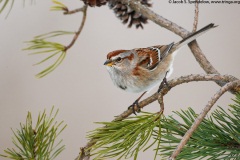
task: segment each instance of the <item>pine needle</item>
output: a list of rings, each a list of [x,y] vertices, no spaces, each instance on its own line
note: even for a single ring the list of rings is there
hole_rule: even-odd
[[[141,115],[134,117],[130,117],[122,121],[108,122],[98,122],[98,124],[106,125],[105,127],[101,127],[94,130],[89,133],[88,138],[92,139],[96,139],[97,143],[91,147],[91,151],[94,156],[94,160],[106,158],[105,159],[116,157],[118,159],[125,158],[129,158],[133,157],[134,160],[137,159],[139,151],[140,151],[146,148],[150,148],[149,146],[147,147],[146,146],[151,139],[153,135],[153,130],[160,127],[161,114],[156,113],[152,113],[142,112]]]
[[[50,114],[50,116],[47,116],[45,110],[41,115],[41,112],[38,116],[38,119],[35,127],[32,126],[32,117],[30,112],[28,112],[28,113],[25,124],[20,124],[20,129],[16,131],[12,130],[14,135],[12,141],[15,146],[16,150],[7,148],[5,151],[4,149],[5,155],[0,155],[0,156],[12,159],[17,159],[21,160],[28,159],[41,159],[52,160],[56,157],[64,150],[65,146],[61,145],[62,141],[62,140],[58,141],[55,145],[56,140],[59,135],[66,127],[67,126],[63,124],[63,120],[59,123],[55,121],[58,111],[54,112],[54,107],[52,107],[51,113],[55,113],[54,115]]]
[[[62,31],[54,31],[48,33],[36,36],[35,36],[33,40],[26,42],[28,46],[24,49],[23,50],[31,51],[30,55],[35,55],[48,54],[48,56],[42,60],[35,64],[35,65],[39,65],[52,59],[57,56],[58,56],[53,64],[50,65],[46,68],[40,72],[36,75],[37,78],[41,78],[47,75],[53,71],[62,63],[65,58],[66,54],[66,47],[60,43],[54,42],[49,41],[48,39],[51,38],[64,35],[69,35],[74,34],[74,32]]]

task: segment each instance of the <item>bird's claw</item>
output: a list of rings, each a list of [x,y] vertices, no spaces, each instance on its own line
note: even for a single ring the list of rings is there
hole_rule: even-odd
[[[159,87],[158,92],[159,94],[160,92],[164,86],[165,83],[169,91],[171,88],[168,83],[166,77],[168,72],[167,72],[164,78]]]
[[[137,99],[133,104],[128,107],[128,109],[132,109],[132,111],[136,116],[136,112],[138,112],[138,114],[141,110]],[[135,110],[135,109],[135,104],[137,108],[137,110]]]

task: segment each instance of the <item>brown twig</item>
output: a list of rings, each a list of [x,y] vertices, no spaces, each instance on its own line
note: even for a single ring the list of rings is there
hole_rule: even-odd
[[[155,93],[149,97],[145,99],[139,103],[140,108],[142,108],[153,102],[157,100],[160,94],[162,94],[162,96],[166,95],[170,89],[171,88],[184,83],[194,82],[201,81],[214,81],[214,82],[218,81],[222,81],[226,83],[230,82],[235,80],[235,77],[228,75],[209,74],[205,75],[197,74],[190,74],[192,75],[184,76],[168,81],[168,87],[164,86],[161,90],[160,93]],[[118,121],[122,120],[126,118],[130,115],[132,114],[132,110],[126,110],[121,114],[117,116],[116,117],[113,121]],[[236,87],[236,89],[234,90],[240,91],[240,87]]]
[[[198,0],[195,0],[195,13],[193,27],[193,31],[191,32],[196,32],[197,31],[198,19],[199,9],[199,5]]]
[[[86,153],[85,149],[81,147],[80,150],[79,156],[74,160],[89,160],[90,158],[91,157],[86,155],[88,154],[89,156],[89,153]]]
[[[174,152],[172,153],[171,157],[168,158],[168,160],[175,160],[175,159],[185,145],[192,135],[193,133],[197,128],[203,120],[212,107],[221,96],[227,91],[237,86],[240,86],[240,80],[235,80],[237,81],[230,82],[226,84],[217,92],[214,95],[211,99],[207,104],[203,110],[195,120],[190,129],[186,132],[181,141],[178,145]]]
[[[83,7],[72,10],[69,11],[66,7],[65,11],[62,13],[66,15],[70,14],[74,14],[78,12],[84,12],[85,8],[85,6]]]
[[[83,16],[81,24],[78,30],[75,34],[72,40],[69,45],[65,46],[65,51],[66,51],[73,46],[80,34],[85,24],[86,19],[87,15],[87,5],[84,5],[81,9],[83,13]]]
[[[158,97],[158,102],[160,106],[160,113],[163,113],[164,111],[164,106],[163,95],[161,91]]]

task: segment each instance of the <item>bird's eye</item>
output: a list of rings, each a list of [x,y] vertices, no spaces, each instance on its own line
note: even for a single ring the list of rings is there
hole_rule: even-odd
[[[121,62],[122,60],[121,56],[120,58],[119,56],[116,60],[116,62]]]

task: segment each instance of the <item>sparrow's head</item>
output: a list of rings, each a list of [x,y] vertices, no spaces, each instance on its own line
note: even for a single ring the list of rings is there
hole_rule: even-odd
[[[129,50],[118,50],[108,53],[107,58],[107,59],[104,64],[105,65],[106,65],[108,69],[115,69],[122,70],[122,71],[126,69],[126,67],[131,67],[133,63],[134,54]]]

